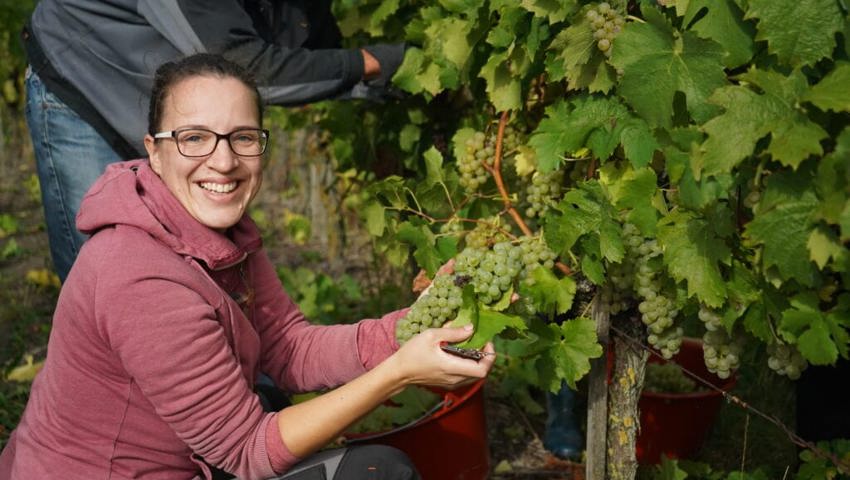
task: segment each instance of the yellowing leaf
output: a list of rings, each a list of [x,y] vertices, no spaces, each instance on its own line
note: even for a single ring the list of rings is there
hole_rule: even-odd
[[[25,355],[25,364],[15,367],[6,377],[7,381],[22,382],[31,382],[42,368],[44,364],[44,360],[36,362],[35,363],[32,355]]]
[[[60,288],[61,284],[59,278],[56,274],[45,268],[41,269],[31,269],[26,274],[26,280],[35,285],[44,288],[52,287],[53,288]]]

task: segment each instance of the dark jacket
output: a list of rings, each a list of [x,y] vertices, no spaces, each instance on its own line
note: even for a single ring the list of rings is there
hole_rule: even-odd
[[[365,91],[361,80],[364,68],[362,55],[358,49],[339,49],[341,35],[330,9],[330,2],[321,0],[276,1],[272,0],[40,0],[23,35],[31,66],[50,90],[99,131],[118,153],[127,159],[144,156],[143,142],[153,73],[161,63],[192,53],[203,52],[218,53],[250,70],[256,77],[262,95],[267,103],[279,105],[296,105],[339,96],[358,86],[357,91]],[[394,71],[403,56],[403,46],[392,49],[381,49],[379,54],[395,58],[378,58],[383,70],[386,64]]]

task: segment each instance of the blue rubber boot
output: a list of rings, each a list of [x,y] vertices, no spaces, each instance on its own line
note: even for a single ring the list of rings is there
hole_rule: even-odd
[[[583,439],[574,414],[575,392],[564,383],[557,395],[547,391],[547,419],[545,424],[544,447],[557,457],[568,460],[579,460],[582,454],[583,444]]]

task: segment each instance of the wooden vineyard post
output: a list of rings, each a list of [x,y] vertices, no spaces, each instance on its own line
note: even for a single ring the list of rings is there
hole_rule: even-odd
[[[596,325],[598,340],[603,348],[603,355],[591,361],[591,370],[588,377],[588,408],[586,458],[586,480],[604,480],[606,467],[607,407],[608,392],[607,388],[607,356],[610,322],[608,309],[602,303],[598,294],[593,299],[591,315]]]
[[[608,395],[607,456],[606,479],[615,480],[633,480],[636,476],[638,465],[636,457],[636,444],[640,423],[640,418],[638,404],[644,381],[648,351],[623,336],[639,338],[646,333],[640,320],[635,317],[628,318],[618,317],[618,333],[622,331],[622,335],[618,335],[613,339],[614,363]]]

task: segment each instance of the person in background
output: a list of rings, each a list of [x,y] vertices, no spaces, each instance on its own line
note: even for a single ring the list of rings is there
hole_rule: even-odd
[[[298,105],[329,98],[380,98],[388,94],[389,80],[403,60],[404,45],[376,44],[357,49],[340,49],[341,34],[330,9],[330,0],[170,0],[160,1],[130,0],[40,0],[22,34],[29,63],[26,79],[27,99],[26,116],[34,147],[52,259],[60,280],[64,281],[85,237],[73,227],[82,196],[109,163],[143,157],[146,153],[142,141],[153,73],[160,64],[195,52],[217,53],[249,70],[257,79],[264,102],[277,105]]]
[[[62,288],[55,312],[45,365],[34,381],[26,410],[0,457],[0,477],[5,480],[76,479],[212,479],[210,464],[242,479],[419,479],[407,456],[389,446],[365,446],[319,451],[358,419],[409,385],[426,385],[452,389],[485,378],[493,364],[493,354],[479,361],[460,358],[443,351],[440,344],[462,341],[472,335],[471,327],[428,329],[399,346],[394,331],[405,310],[354,324],[323,326],[309,324],[287,296],[263,247],[259,230],[245,212],[260,187],[268,131],[263,129],[260,95],[246,71],[218,55],[198,54],[164,64],[155,75],[144,144],[150,158],[111,164],[84,197],[76,223],[80,230],[90,235]],[[251,387],[262,369],[288,392],[325,391],[314,398],[274,412],[264,412]]]

